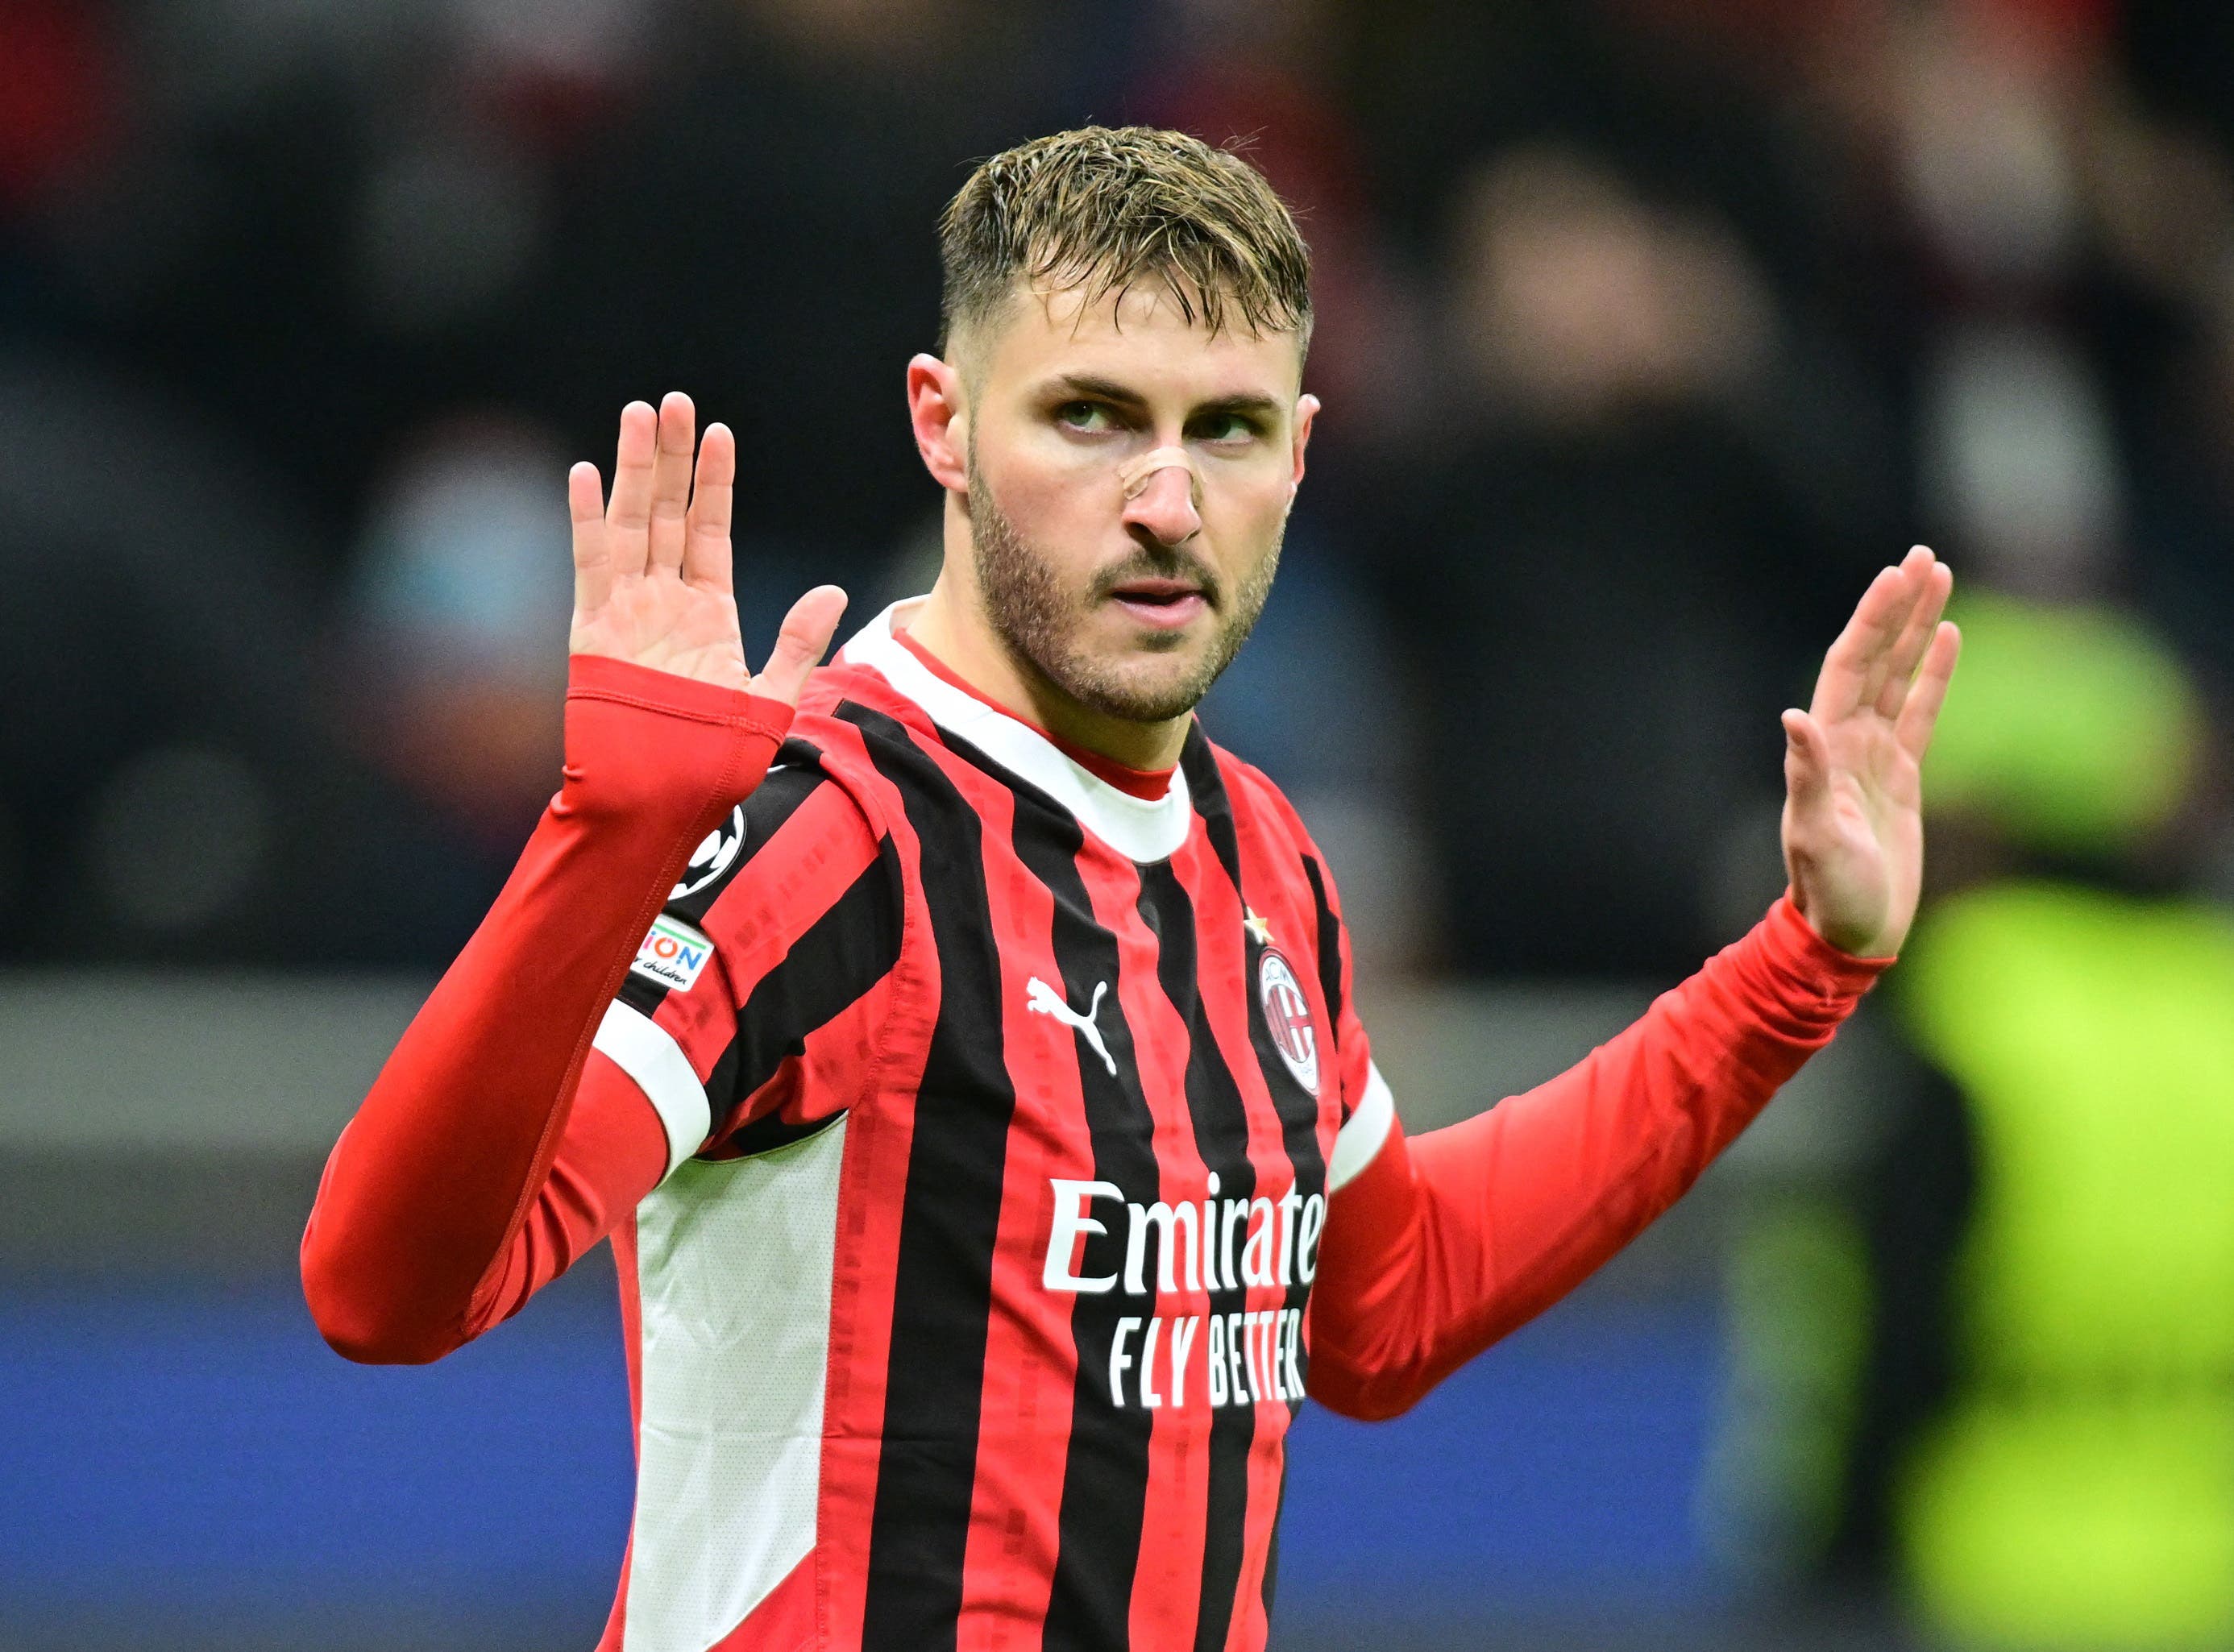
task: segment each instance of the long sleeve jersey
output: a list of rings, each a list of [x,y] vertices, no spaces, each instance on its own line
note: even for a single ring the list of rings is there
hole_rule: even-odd
[[[1324,858],[1271,781],[1193,731],[1160,794],[1135,795],[1019,717],[970,694],[896,632],[905,610],[885,612],[813,679],[800,711],[600,658],[573,663],[566,780],[497,905],[411,1028],[334,1152],[303,1245],[305,1290],[329,1341],[355,1359],[427,1361],[498,1323],[603,1237],[618,1256],[638,1462],[637,1508],[604,1647],[620,1652],[1054,1646],[1159,1652],[1264,1645],[1287,1427],[1306,1394],[1348,1415],[1385,1418],[1575,1286],[1675,1200],[1850,1011],[1885,961],[1852,959],[1819,940],[1788,901],[1571,1072],[1462,1124],[1407,1140],[1354,1004],[1347,931]]]

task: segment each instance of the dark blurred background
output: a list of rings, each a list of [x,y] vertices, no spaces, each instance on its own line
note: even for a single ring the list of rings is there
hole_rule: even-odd
[[[1689,1202],[1584,1291],[1395,1425],[1298,1424],[1274,1638],[1279,1647],[2206,1649],[2234,1646],[2234,803],[2224,734],[2234,679],[2234,10],[2166,0],[0,0],[0,1648],[531,1648],[591,1643],[625,1540],[630,1466],[617,1317],[602,1255],[500,1335],[433,1371],[361,1371],[324,1351],[298,1302],[291,1253],[324,1151],[418,1000],[486,908],[555,779],[568,594],[564,467],[608,454],[621,403],[682,388],[741,439],[738,581],[749,642],[809,583],[843,582],[859,619],[931,581],[938,503],[906,436],[900,369],[937,335],[936,213],[977,158],[1057,127],[1144,121],[1241,143],[1297,207],[1316,258],[1318,433],[1276,597],[1204,718],[1293,793],[1343,878],[1376,1045],[1414,1130],[1465,1115],[1564,1066],[1754,919],[1780,890],[1778,725],[1874,568],[1924,539],[1956,566],[1969,648],[1931,767],[1933,885],[1905,966]]]

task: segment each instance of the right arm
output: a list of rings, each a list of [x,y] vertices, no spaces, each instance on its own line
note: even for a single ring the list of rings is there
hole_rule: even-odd
[[[495,905],[406,1033],[331,1155],[301,1249],[305,1296],[327,1341],[350,1358],[402,1363],[437,1359],[490,1322],[493,1297],[516,1297],[563,1266],[589,1226],[609,1225],[663,1172],[643,1097],[591,1044],[634,953],[692,849],[766,772],[843,607],[843,593],[820,586],[794,605],[767,669],[747,674],[730,586],[728,529],[735,441],[719,425],[708,429],[692,487],[692,412],[686,398],[670,395],[657,415],[639,402],[624,411],[610,507],[593,467],[578,466],[570,479],[577,577],[564,781]],[[578,1087],[589,1097],[581,1120],[572,1122]]]
[[[1406,1409],[1455,1367],[1564,1296],[1681,1196],[1812,1053],[1826,1043],[1898,948],[1915,911],[1922,866],[1920,769],[1959,650],[1959,634],[1941,620],[1952,576],[1921,545],[1874,580],[1826,657],[1809,711],[1786,712],[1787,794],[1781,832],[1792,888],[1760,925],[1654,1004],[1638,1022],[1551,1081],[1466,1121],[1405,1142],[1383,1086],[1349,1178],[1331,1198],[1314,1296],[1311,1394],[1349,1416],[1387,1417]],[[1340,1041],[1347,1093],[1367,1099],[1362,1031],[1350,1022]]]
[[[1565,1072],[1471,1119],[1407,1140],[1384,1085],[1358,1109],[1358,1159],[1331,1194],[1311,1301],[1310,1395],[1346,1417],[1380,1420],[1406,1411],[1460,1365],[1564,1297],[1676,1201],[1813,1052],[1826,1045],[1890,960],[1853,958],[1819,937],[1787,897],[1753,931],[1657,1000],[1640,1020]]]

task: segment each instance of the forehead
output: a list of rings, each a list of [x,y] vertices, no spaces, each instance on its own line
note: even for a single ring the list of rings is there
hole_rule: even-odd
[[[1162,281],[1150,279],[1111,294],[1090,295],[1084,288],[1017,284],[1002,314],[967,345],[987,386],[1014,389],[1067,375],[1117,380],[1147,395],[1294,396],[1300,387],[1302,339],[1294,330],[1255,332],[1234,320],[1212,335],[1197,304],[1191,318]]]

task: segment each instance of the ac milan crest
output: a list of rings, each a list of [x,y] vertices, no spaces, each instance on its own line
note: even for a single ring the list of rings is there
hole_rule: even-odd
[[[1319,1094],[1319,1067],[1316,1029],[1308,1000],[1293,970],[1281,953],[1269,947],[1261,952],[1257,974],[1260,1000],[1272,1042],[1293,1075],[1313,1097]]]

